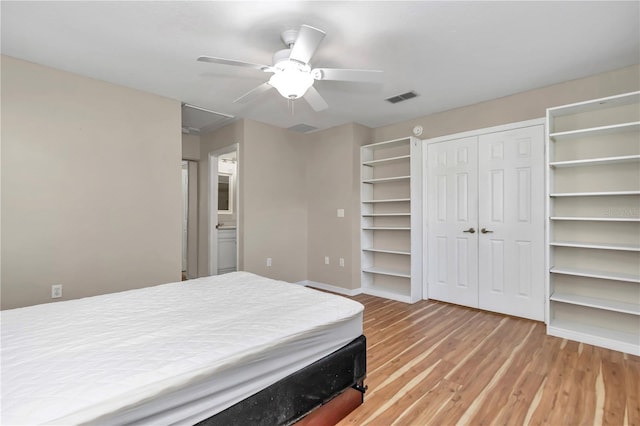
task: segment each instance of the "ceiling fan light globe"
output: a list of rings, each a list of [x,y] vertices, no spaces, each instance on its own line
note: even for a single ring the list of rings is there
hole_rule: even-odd
[[[314,80],[310,73],[296,69],[288,68],[280,72],[275,73],[269,80],[269,84],[275,88],[282,96],[288,99],[297,99],[303,96],[312,85]]]

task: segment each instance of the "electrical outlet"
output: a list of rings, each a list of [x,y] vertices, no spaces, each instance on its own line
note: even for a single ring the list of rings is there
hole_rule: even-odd
[[[344,267],[345,265],[344,258],[339,258],[339,265],[340,267]]]
[[[267,258],[266,261],[266,265],[267,267],[271,267],[272,265],[272,258]]]
[[[51,298],[61,298],[62,296],[62,285],[60,284],[55,284],[51,286]]]
[[[330,263],[330,261],[329,256],[325,256],[324,260],[325,264],[325,265],[329,265]]]

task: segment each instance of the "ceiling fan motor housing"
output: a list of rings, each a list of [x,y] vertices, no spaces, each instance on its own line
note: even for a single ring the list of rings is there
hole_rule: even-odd
[[[285,45],[289,48],[291,48],[295,42],[298,36],[298,30],[292,29],[288,30],[286,30],[281,33],[281,39]]]
[[[272,62],[273,66],[277,66],[277,64],[285,60],[289,60],[290,52],[291,54],[291,50],[292,49],[288,48],[287,49],[283,49],[276,52],[274,54],[272,58]]]

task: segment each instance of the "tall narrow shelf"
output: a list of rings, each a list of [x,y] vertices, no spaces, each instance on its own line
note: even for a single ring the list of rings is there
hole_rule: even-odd
[[[547,262],[549,269],[547,276],[547,330],[548,334],[625,352],[640,356],[640,91],[547,109],[547,214]]]
[[[408,137],[361,146],[361,286],[364,293],[409,303],[414,303],[422,298],[421,260],[421,193],[420,140],[412,137]]]

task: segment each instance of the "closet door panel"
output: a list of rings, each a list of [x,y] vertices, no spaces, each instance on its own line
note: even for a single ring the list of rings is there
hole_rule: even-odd
[[[538,320],[544,320],[544,206],[542,201],[544,196],[544,133],[543,126],[535,126],[480,136],[478,150],[479,219],[478,224],[479,232],[479,307],[485,309]],[[531,200],[541,200],[535,203]]]
[[[474,307],[478,306],[477,192],[477,137],[473,137],[427,145],[427,183],[427,248],[425,264],[428,264],[427,285],[429,297],[435,299]]]

